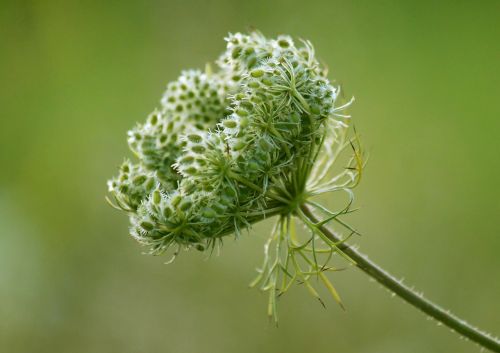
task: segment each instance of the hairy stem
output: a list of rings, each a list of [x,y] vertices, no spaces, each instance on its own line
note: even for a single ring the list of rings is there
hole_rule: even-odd
[[[472,326],[463,320],[457,317],[425,298],[421,295],[399,281],[394,277],[376,264],[371,261],[362,253],[345,243],[341,243],[337,246],[356,263],[356,266],[392,292],[400,297],[407,302],[453,330],[483,347],[489,349],[494,352],[500,352],[500,341],[492,336]],[[320,224],[318,219],[307,205],[302,205],[300,208],[309,221],[315,224]],[[335,243],[341,240],[327,227],[321,224],[316,228]]]

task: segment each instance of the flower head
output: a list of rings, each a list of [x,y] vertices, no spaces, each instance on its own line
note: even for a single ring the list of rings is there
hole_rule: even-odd
[[[350,161],[341,174],[332,179],[327,173],[340,151],[350,144],[346,140],[347,117],[339,114],[336,101],[340,91],[326,78],[326,72],[317,61],[312,45],[305,40],[297,44],[288,36],[279,36],[275,39],[269,39],[257,32],[247,34],[231,34],[226,38],[227,48],[216,62],[217,70],[204,72],[194,70],[184,71],[177,80],[168,84],[159,107],[141,124],[129,131],[128,145],[138,158],[138,163],[124,162],[117,177],[109,181],[109,189],[115,200],[115,206],[128,212],[131,222],[130,234],[141,243],[149,247],[151,254],[160,254],[172,246],[178,250],[182,248],[194,248],[202,250],[215,246],[224,236],[235,234],[264,218],[279,214],[282,221],[297,213],[297,207],[311,195],[348,188],[355,184],[360,171],[358,162],[353,168]],[[330,249],[335,249],[334,244],[329,244]]]

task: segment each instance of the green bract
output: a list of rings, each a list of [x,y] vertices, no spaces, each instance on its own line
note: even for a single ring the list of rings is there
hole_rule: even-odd
[[[317,262],[315,239],[328,247],[329,254],[338,250],[335,244],[312,233],[302,248],[292,239],[290,218],[310,196],[329,191],[349,191],[357,183],[360,169],[358,154],[346,161],[341,172],[333,178],[328,172],[341,151],[352,143],[346,141],[347,117],[337,112],[344,107],[335,105],[339,92],[326,77],[326,72],[317,61],[312,45],[307,40],[296,44],[288,35],[268,40],[262,34],[255,32],[248,35],[238,33],[227,36],[227,49],[216,62],[216,70],[184,71],[177,80],[168,84],[160,105],[145,121],[130,131],[128,141],[131,149],[138,158],[137,165],[127,161],[121,167],[119,176],[109,181],[109,191],[113,194],[115,206],[129,213],[131,222],[130,235],[149,248],[152,254],[159,254],[174,245],[176,255],[181,248],[207,249],[215,246],[224,236],[235,234],[264,218],[280,215],[278,227],[269,240],[280,245],[286,239],[286,247],[294,256],[309,252],[312,239],[314,261],[315,267],[302,273],[323,272]],[[265,264],[261,272],[264,289],[269,290],[269,283],[277,284],[277,270],[288,275],[297,271],[289,268],[287,259],[278,267]],[[347,213],[351,201],[341,213]],[[277,257],[286,256],[277,251]],[[330,220],[337,217],[327,214]]]

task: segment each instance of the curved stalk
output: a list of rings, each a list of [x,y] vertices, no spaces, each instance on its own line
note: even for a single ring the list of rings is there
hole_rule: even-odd
[[[448,327],[467,338],[483,347],[495,352],[500,352],[500,341],[492,336],[472,326],[465,321],[455,316],[427,299],[399,281],[393,276],[371,261],[362,253],[345,243],[341,243],[337,246],[355,262],[357,267],[370,276],[382,285],[407,302]],[[315,228],[335,242],[340,242],[339,238],[323,224],[322,225],[310,208],[303,204],[300,208],[308,221],[314,224],[320,224]]]

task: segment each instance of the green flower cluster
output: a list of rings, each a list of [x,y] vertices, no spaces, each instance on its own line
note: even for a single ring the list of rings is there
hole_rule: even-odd
[[[119,175],[108,182],[116,206],[129,213],[131,221],[131,235],[141,243],[147,245],[153,254],[161,253],[173,245],[203,250],[216,244],[223,236],[234,233],[238,235],[241,230],[262,219],[277,214],[289,214],[299,205],[306,191],[306,185],[315,160],[336,115],[335,102],[338,92],[327,79],[325,70],[318,64],[312,45],[304,40],[298,46],[288,35],[270,39],[256,32],[247,35],[238,33],[227,36],[227,48],[217,62],[217,70],[204,72],[195,70],[183,72],[176,81],[169,83],[161,101],[161,106],[148,117],[145,123],[138,125],[129,132],[128,142],[139,161],[135,164],[127,161],[121,166]]]
[[[427,314],[485,347],[498,351],[499,341],[471,326],[426,299],[393,277],[345,242],[359,232],[342,219],[353,211],[354,189],[360,182],[364,165],[362,149],[357,133],[349,137],[349,116],[339,113],[352,102],[339,106],[335,104],[340,91],[332,86],[315,57],[312,45],[304,40],[297,46],[288,35],[270,39],[257,32],[247,35],[238,33],[227,36],[227,48],[217,61],[217,70],[203,72],[196,70],[184,71],[177,80],[168,84],[159,108],[128,133],[129,146],[139,160],[136,164],[126,160],[120,168],[119,175],[107,183],[115,203],[108,199],[113,206],[128,213],[131,221],[130,235],[149,248],[151,254],[160,254],[175,245],[173,260],[181,249],[195,248],[201,251],[221,243],[224,236],[234,233],[237,237],[242,230],[265,218],[278,215],[275,225],[264,247],[264,259],[256,277],[250,285],[268,293],[268,315],[278,322],[277,301],[294,283],[298,283],[324,305],[315,284],[322,283],[335,301],[343,308],[341,297],[325,273],[341,270],[330,263],[334,255],[339,255],[368,274],[387,288]],[[346,199],[342,209],[332,211],[311,198],[324,193],[336,193],[336,201]],[[344,232],[333,231],[325,226],[333,223]],[[297,232],[297,221],[305,231]],[[351,150],[349,158],[343,153]]]

